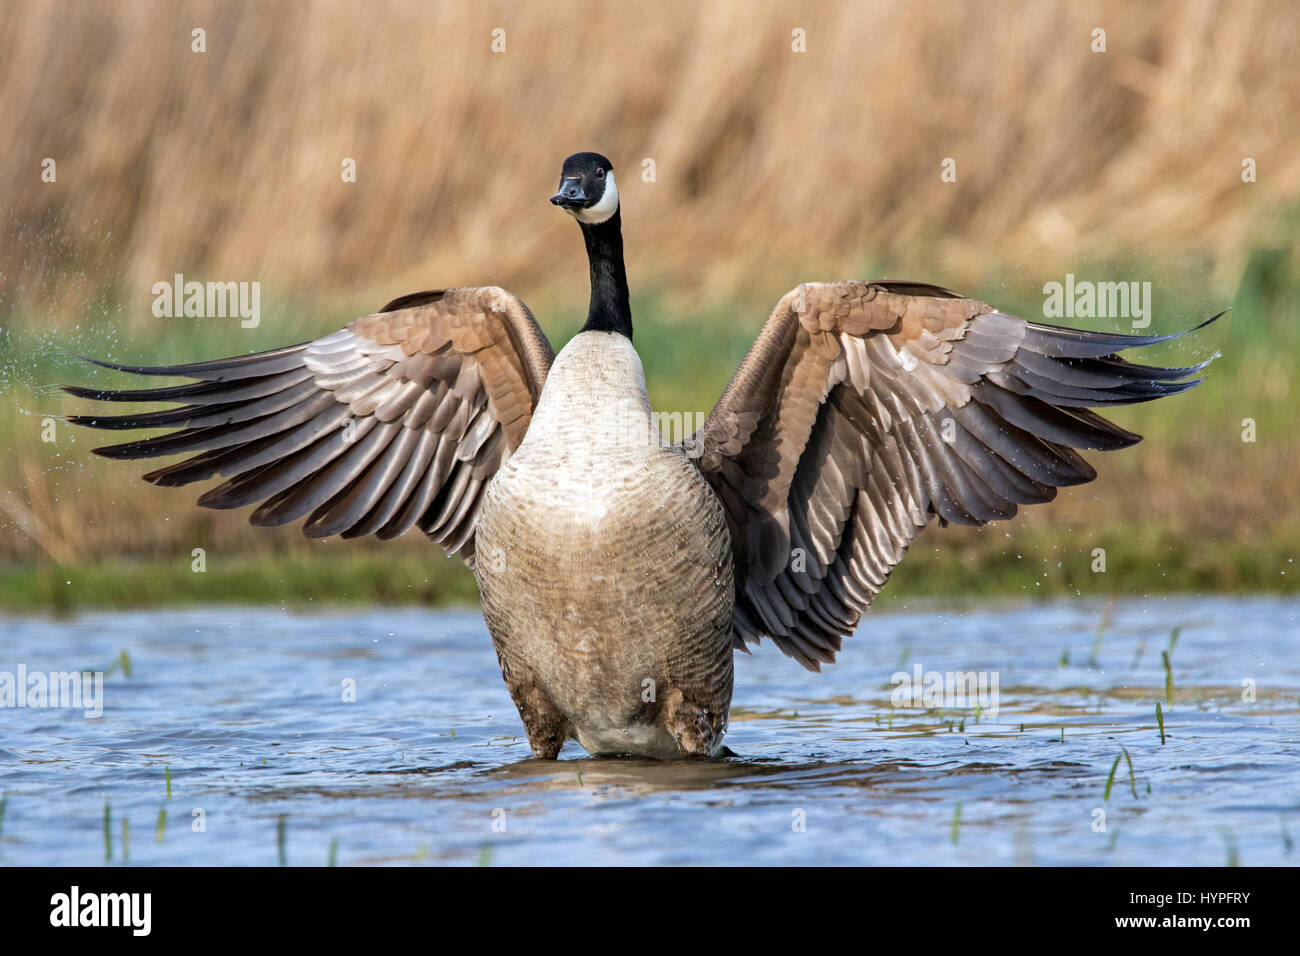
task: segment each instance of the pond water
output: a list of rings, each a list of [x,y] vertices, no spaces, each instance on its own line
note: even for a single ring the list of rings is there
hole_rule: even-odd
[[[480,617],[473,609],[310,612],[272,608],[87,613],[71,618],[0,616],[0,674],[105,671],[98,719],[72,707],[3,707],[0,717],[0,864],[488,864],[1289,864],[1299,860],[1300,818],[1300,600],[1169,597],[1141,600],[928,608],[869,614],[834,666],[811,675],[766,644],[738,660],[728,759],[669,763],[588,757],[572,742],[557,763],[532,760]],[[977,674],[976,696],[934,695],[934,681],[949,672]],[[920,677],[915,699],[900,679]]]

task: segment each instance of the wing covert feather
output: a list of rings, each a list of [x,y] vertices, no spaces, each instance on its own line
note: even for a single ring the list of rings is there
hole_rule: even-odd
[[[945,289],[914,282],[847,282],[802,284],[782,298],[700,431],[687,444],[700,470],[724,502],[735,557],[736,607],[733,641],[738,650],[766,636],[810,670],[830,662],[917,535],[931,520],[976,525],[1013,516],[1020,505],[1052,500],[1058,487],[1090,481],[1096,473],[1075,450],[1123,448],[1141,439],[1088,409],[1144,401],[1193,388],[1205,363],[1180,369],[1131,364],[1114,353],[1174,338],[1095,333],[1031,323]]]
[[[192,378],[193,384],[154,389],[116,390],[67,387],[73,395],[108,402],[158,401],[185,402],[180,408],[116,416],[75,415],[73,423],[103,429],[176,428],[166,434],[95,450],[107,458],[141,459],[176,454],[193,455],[145,475],[146,480],[170,487],[219,476],[227,479],[198,499],[203,507],[223,509],[259,504],[249,520],[258,525],[280,525],[304,518],[307,537],[376,535],[387,540],[415,527],[472,564],[474,527],[483,486],[522,441],[555,353],[524,303],[496,286],[431,291],[405,296],[331,334],[304,344],[248,355],[171,367],[95,364],[135,374]]]

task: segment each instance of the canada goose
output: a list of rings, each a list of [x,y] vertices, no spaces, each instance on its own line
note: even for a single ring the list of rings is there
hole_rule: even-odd
[[[703,426],[691,441],[669,446],[654,428],[632,323],[622,249],[620,200],[611,163],[598,153],[578,153],[565,160],[554,204],[576,219],[586,242],[592,287],[587,321],[557,357],[525,304],[499,287],[460,288],[407,295],[321,339],[266,352],[172,367],[95,364],[141,375],[188,377],[193,384],[123,391],[69,387],[71,394],[100,401],[181,401],[180,409],[113,417],[78,416],[78,424],[108,429],[175,427],[180,431],[95,450],[106,458],[137,459],[198,452],[144,476],[164,487],[224,476],[198,503],[219,510],[259,503],[251,523],[277,526],[306,516],[305,535],[393,538],[414,526],[473,567],[502,672],[536,757],[555,758],[568,738],[594,753],[630,753],[663,758],[720,753],[732,694],[733,652],[766,637],[809,670],[830,662],[918,533],[932,520],[977,525],[1014,516],[1018,505],[1051,500],[1060,486],[1088,482],[1096,473],[1074,449],[1118,449],[1141,439],[1087,409],[1139,402],[1189,389],[1202,365],[1173,369],[1132,364],[1114,353],[1174,338],[1087,332],[1032,323],[933,285],[898,281],[803,283],[781,299]]]

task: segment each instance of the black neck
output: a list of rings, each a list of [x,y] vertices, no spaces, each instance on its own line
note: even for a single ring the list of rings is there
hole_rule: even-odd
[[[591,294],[588,318],[582,331],[602,331],[619,333],[631,339],[633,334],[627,281],[624,263],[621,233],[621,212],[617,209],[609,219],[599,224],[580,223],[586,244],[590,269]]]

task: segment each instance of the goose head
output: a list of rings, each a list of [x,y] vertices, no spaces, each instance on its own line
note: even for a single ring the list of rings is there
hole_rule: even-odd
[[[617,212],[619,207],[619,196],[610,161],[602,155],[594,152],[583,152],[571,155],[564,161],[558,191],[550,201],[583,224],[593,225],[605,222]]]

